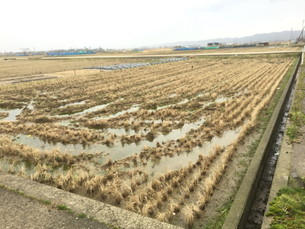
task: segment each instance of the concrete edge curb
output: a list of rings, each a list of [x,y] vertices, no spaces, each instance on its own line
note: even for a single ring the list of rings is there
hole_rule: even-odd
[[[32,181],[27,179],[2,172],[0,172],[0,185],[13,190],[19,191],[30,197],[49,201],[54,204],[61,204],[66,206],[74,212],[78,214],[84,213],[89,217],[94,219],[101,223],[118,228],[135,229],[153,229],[157,228],[164,229],[179,229],[180,227],[165,223],[159,221],[151,218],[142,216],[138,214],[101,202],[65,191],[58,189],[54,187]]]
[[[245,175],[231,207],[224,223],[222,229],[244,228],[247,220],[247,217],[250,211],[250,207],[252,204],[258,184],[260,178],[264,168],[268,150],[271,146],[270,142],[274,139],[275,130],[279,122],[279,116],[284,110],[284,106],[285,102],[286,104],[288,92],[292,89],[293,81],[296,76],[298,67],[300,63],[300,59],[299,57],[297,63],[290,77],[286,87],[283,92],[275,108],[271,118],[268,124],[260,142],[252,159],[247,171]]]

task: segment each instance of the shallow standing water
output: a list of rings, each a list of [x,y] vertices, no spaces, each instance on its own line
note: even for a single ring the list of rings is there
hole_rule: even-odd
[[[186,166],[190,163],[194,163],[198,158],[198,156],[202,154],[207,155],[211,152],[216,145],[223,147],[230,145],[233,141],[237,139],[241,129],[241,127],[234,130],[228,130],[224,132],[221,136],[215,136],[209,141],[204,142],[201,147],[198,146],[193,148],[191,152],[187,153],[182,153],[178,155],[171,157],[164,157],[160,160],[156,162],[150,160],[145,170],[152,175],[163,174],[167,171],[173,170],[180,169]]]
[[[46,151],[57,149],[65,153],[70,153],[74,155],[78,155],[83,152],[88,153],[98,153],[102,152],[107,155],[106,159],[118,160],[140,153],[145,146],[154,147],[159,143],[164,141],[175,140],[185,136],[189,131],[199,128],[203,124],[205,120],[201,119],[196,122],[184,124],[184,126],[180,129],[174,129],[169,133],[165,135],[161,134],[156,137],[153,141],[144,140],[137,143],[124,144],[119,141],[115,141],[112,145],[98,144],[92,144],[88,145],[78,144],[64,144],[58,142],[54,143],[42,140],[38,137],[27,135],[20,134],[15,137],[15,141],[36,148]]]
[[[18,109],[6,110],[0,109],[1,112],[7,112],[8,114],[8,116],[2,119],[0,119],[2,121],[16,121],[18,115],[20,115],[23,109]]]
[[[121,142],[117,142],[113,146],[109,146],[101,144],[84,145],[78,144],[69,144],[65,145],[61,143],[54,143],[43,141],[37,137],[29,136],[20,134],[15,137],[15,141],[44,151],[48,151],[57,149],[64,153],[70,153],[74,155],[78,155],[83,152],[86,153],[99,153],[103,152],[102,157],[98,160],[101,165],[110,159],[113,160],[120,160],[133,155],[140,153],[145,146],[155,147],[158,142],[167,138],[167,140],[182,138],[181,134],[185,134],[190,130],[196,126],[193,122],[183,129],[173,130],[169,136],[165,135],[161,135],[153,141],[151,142],[145,140],[138,143],[126,144],[122,144]],[[215,136],[209,141],[204,142],[201,147],[195,147],[189,152],[183,152],[170,157],[166,156],[157,161],[149,160],[147,164],[142,166],[144,171],[148,173],[150,177],[161,174],[167,171],[172,170],[180,169],[186,166],[190,163],[194,163],[200,154],[209,154],[216,145],[225,147],[232,143],[239,135],[241,127],[234,130],[227,130],[220,136]],[[197,124],[197,128],[201,125],[198,120]]]

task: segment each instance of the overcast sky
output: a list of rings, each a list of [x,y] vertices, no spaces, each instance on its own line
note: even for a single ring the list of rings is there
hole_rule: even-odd
[[[23,0],[0,0],[0,7],[0,52],[11,51],[21,51],[25,48],[43,50],[91,47],[114,48],[132,48],[178,41],[187,41],[226,37],[240,37],[258,33],[275,32],[294,29],[299,31],[305,18],[305,0],[182,0],[153,0],[149,1],[141,0]]]

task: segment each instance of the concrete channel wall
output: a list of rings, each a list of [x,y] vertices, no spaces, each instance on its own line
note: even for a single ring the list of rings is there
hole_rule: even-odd
[[[241,229],[245,228],[245,227],[253,202],[264,167],[266,163],[266,159],[269,151],[270,151],[272,143],[275,139],[276,135],[276,131],[279,124],[282,116],[284,112],[285,105],[289,98],[289,95],[292,89],[293,83],[296,77],[298,68],[300,63],[300,59],[299,57],[297,63],[290,77],[286,87],[283,92],[275,109],[254,155],[234,200],[222,229]]]

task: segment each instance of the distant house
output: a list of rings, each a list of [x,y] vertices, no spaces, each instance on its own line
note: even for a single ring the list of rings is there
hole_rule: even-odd
[[[211,47],[212,46],[219,46],[221,44],[218,42],[210,42],[212,43],[208,43],[207,46]]]
[[[265,47],[263,46],[268,46],[269,44],[269,42],[260,42],[259,41],[258,46]]]

